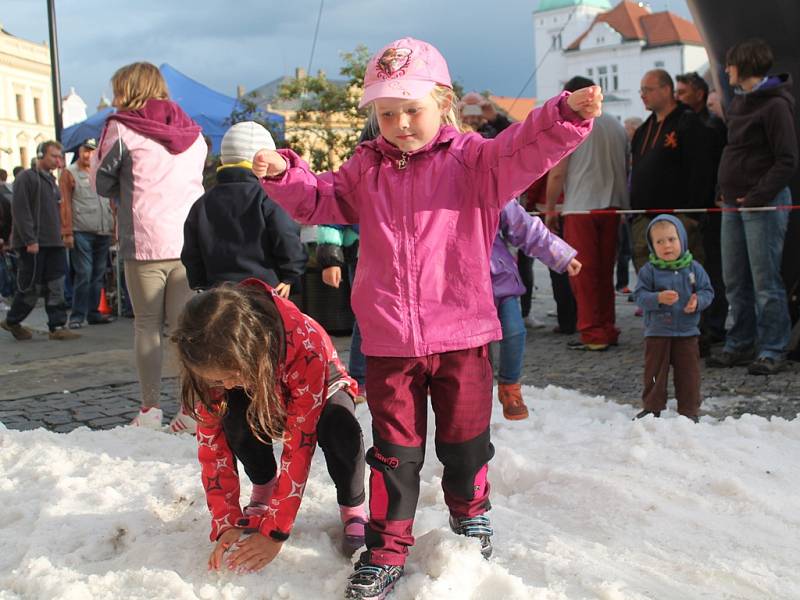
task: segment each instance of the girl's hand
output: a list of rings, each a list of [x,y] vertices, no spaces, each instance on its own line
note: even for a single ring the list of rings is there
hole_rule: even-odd
[[[260,533],[255,533],[244,541],[238,544],[236,549],[231,554],[228,558],[227,563],[228,569],[235,571],[245,571],[252,572],[260,570],[274,560],[282,548],[282,543]]]
[[[684,308],[684,312],[688,314],[694,313],[696,311],[698,302],[696,293],[693,293],[689,300]]]
[[[223,556],[228,549],[239,539],[243,531],[240,529],[233,528],[226,531],[218,538],[217,543],[208,560],[208,570],[219,570],[221,566]]]
[[[322,279],[324,283],[330,286],[335,288],[339,288],[341,281],[342,272],[341,271],[341,267],[336,266],[332,266],[327,268],[323,269],[322,274]]]
[[[567,275],[573,277],[578,275],[582,267],[582,263],[580,263],[577,259],[573,258],[570,262],[567,267]]]
[[[262,149],[256,153],[253,159],[253,165],[252,170],[255,175],[260,178],[267,177],[276,177],[284,173],[288,167],[286,161],[277,151],[266,149]]]
[[[582,118],[587,119],[600,116],[602,112],[602,105],[603,95],[600,87],[595,85],[577,90],[567,98],[567,102],[570,108],[581,116]]]
[[[674,304],[679,300],[679,295],[677,291],[671,290],[665,290],[660,292],[659,292],[657,297],[660,304],[666,305],[670,306]]]
[[[288,298],[290,294],[291,290],[291,285],[287,283],[283,282],[277,285],[274,290],[277,295],[282,298]]]

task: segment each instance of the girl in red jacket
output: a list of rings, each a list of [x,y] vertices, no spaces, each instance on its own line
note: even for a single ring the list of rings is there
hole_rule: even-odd
[[[342,551],[350,555],[363,544],[366,520],[364,482],[364,450],[361,429],[353,413],[358,384],[347,374],[323,328],[258,279],[249,279],[236,286],[227,283],[193,297],[186,305],[173,338],[180,358],[183,408],[198,419],[197,435],[203,483],[212,520],[211,540],[217,543],[209,558],[209,569],[219,569],[228,550],[227,567],[239,571],[255,571],[272,562],[289,536],[300,504],[317,442],[323,450],[330,475],[335,484],[344,532]],[[237,460],[253,484],[249,503],[242,511]],[[279,468],[273,454],[272,439],[284,443]],[[241,541],[243,533],[254,534]]]

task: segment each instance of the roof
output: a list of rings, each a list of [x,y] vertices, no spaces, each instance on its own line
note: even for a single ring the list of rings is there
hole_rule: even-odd
[[[645,7],[639,3],[624,0],[611,10],[596,16],[589,28],[568,46],[566,50],[578,50],[580,45],[595,25],[602,22],[607,24],[621,35],[624,41],[644,41],[648,47],[653,47],[677,44],[703,44],[699,32],[693,23],[673,13],[666,11],[652,13]]]
[[[576,6],[580,5],[594,7],[606,10],[611,9],[611,4],[609,0],[540,0],[537,8],[534,12],[542,12]]]
[[[489,98],[495,106],[505,113],[511,120],[518,121],[524,120],[528,114],[532,111],[536,103],[536,98],[518,98],[507,96],[502,96],[490,95]]]

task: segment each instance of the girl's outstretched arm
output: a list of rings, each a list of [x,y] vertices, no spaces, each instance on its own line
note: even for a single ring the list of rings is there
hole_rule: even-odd
[[[327,172],[317,175],[312,173],[307,163],[291,150],[261,150],[254,156],[253,171],[260,178],[262,186],[268,195],[279,204],[297,221],[304,224],[346,224],[358,222],[356,195],[356,186],[361,177],[361,153],[357,147],[356,153],[335,172]]]
[[[572,109],[569,102],[571,96],[567,91],[549,100],[541,107],[532,111],[524,121],[511,125],[495,138],[487,140],[472,135],[465,141],[464,154],[465,165],[474,182],[473,186],[478,202],[501,207],[511,198],[518,196],[534,182],[550,170],[581,143],[591,131],[593,121]]]

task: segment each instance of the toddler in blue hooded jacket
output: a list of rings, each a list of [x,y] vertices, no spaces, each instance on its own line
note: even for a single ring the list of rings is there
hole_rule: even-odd
[[[643,400],[643,409],[636,417],[641,418],[650,414],[658,417],[667,404],[667,382],[670,364],[673,368],[673,378],[679,413],[697,422],[701,402],[700,387],[699,325],[700,313],[713,301],[714,293],[707,273],[688,251],[686,230],[678,219],[669,215],[660,215],[651,221],[647,231],[647,237],[650,250],[649,262],[639,271],[637,284],[634,294],[636,302],[644,311],[645,335],[645,359]]]

